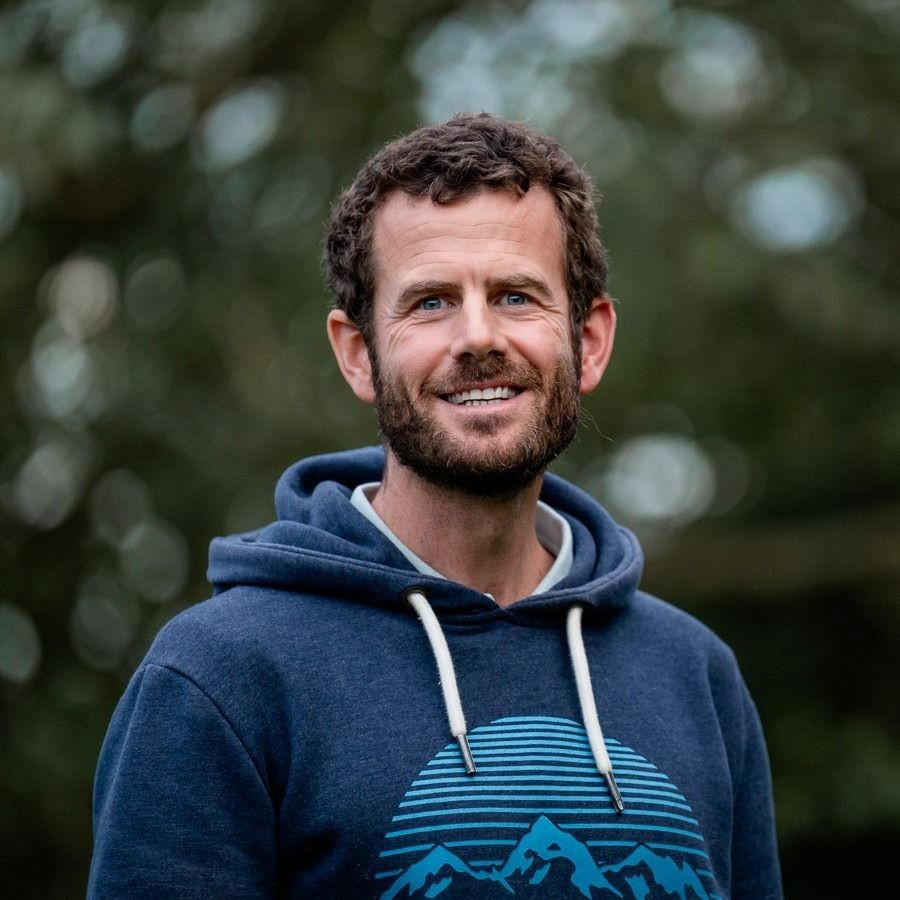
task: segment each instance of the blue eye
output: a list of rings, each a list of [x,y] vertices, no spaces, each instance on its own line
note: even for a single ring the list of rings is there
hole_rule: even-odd
[[[437,296],[430,296],[432,297],[427,297],[420,301],[420,308],[427,311],[435,311],[443,308],[444,302],[442,298]]]
[[[529,298],[524,294],[516,292],[508,292],[503,295],[503,299],[507,306],[521,306],[525,305],[529,302]]]

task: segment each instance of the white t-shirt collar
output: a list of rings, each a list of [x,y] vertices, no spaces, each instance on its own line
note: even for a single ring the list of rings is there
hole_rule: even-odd
[[[569,574],[573,563],[573,543],[571,527],[565,518],[540,500],[537,505],[536,531],[539,542],[549,552],[555,556],[555,561],[531,594],[539,594],[547,591]],[[416,570],[429,576],[444,579],[445,577],[419,557],[396,536],[373,508],[371,501],[380,485],[377,481],[358,485],[353,491],[350,499],[354,507],[391,541]]]

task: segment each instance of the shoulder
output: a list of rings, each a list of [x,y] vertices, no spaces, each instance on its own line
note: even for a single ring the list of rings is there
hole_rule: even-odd
[[[693,646],[701,647],[711,652],[724,652],[730,654],[730,649],[714,631],[697,617],[672,603],[643,591],[636,591],[630,604],[632,612],[651,633],[660,633],[672,638],[677,637],[687,641]]]
[[[327,656],[339,654],[341,645],[357,634],[361,641],[379,611],[360,604],[327,596],[253,585],[234,587],[189,607],[176,615],[163,626],[147,652],[142,665],[153,664],[181,673],[201,686],[211,685],[238,691],[251,680],[264,681],[274,687],[288,683],[302,688],[308,681],[300,676]]]
[[[626,618],[629,626],[647,658],[666,662],[682,671],[691,670],[698,675],[703,675],[715,691],[725,690],[734,702],[745,690],[736,657],[730,646],[698,618],[668,602],[645,592],[637,591],[633,597]]]
[[[297,613],[296,598],[278,591],[261,588],[234,588],[191,606],[176,615],[163,626],[150,647],[141,666],[154,665],[172,670],[194,681],[203,688],[230,680],[239,681],[242,675],[270,673],[278,664],[278,656],[285,654],[281,647],[283,635],[293,630],[290,621]]]
[[[295,674],[304,661],[303,652],[295,652],[288,636],[298,631],[287,619],[289,609],[298,607],[297,598],[274,590],[237,588],[204,600],[177,614],[161,629],[132,678],[129,693],[140,692],[143,685],[154,684],[154,709],[176,708],[178,696],[186,691],[225,720],[258,764],[259,747],[287,745],[288,737],[284,730],[292,694],[303,681]],[[194,728],[183,722],[182,728]]]
[[[616,660],[619,666],[640,676],[641,690],[652,692],[652,702],[684,711],[684,715],[701,717],[710,713],[714,714],[717,728],[724,739],[732,772],[738,777],[743,770],[745,754],[750,746],[757,748],[762,747],[757,714],[733,650],[710,628],[694,616],[652,595],[638,591],[621,620],[622,640],[616,650]]]

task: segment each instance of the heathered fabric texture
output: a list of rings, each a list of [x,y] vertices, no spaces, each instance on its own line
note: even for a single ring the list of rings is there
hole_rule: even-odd
[[[696,619],[638,590],[643,558],[634,536],[616,525],[592,498],[558,478],[547,476],[541,498],[568,519],[574,535],[572,572],[550,591],[501,609],[478,591],[418,573],[386,538],[349,503],[354,485],[381,479],[383,453],[375,448],[307,459],[286,471],[275,494],[279,521],[256,532],[213,541],[209,568],[215,596],[176,616],[159,634],[116,710],[100,759],[95,786],[95,850],[89,888],[91,898],[594,897],[777,900],[781,897],[767,760],[758,719],[730,650]],[[584,637],[600,719],[627,810],[617,815],[588,753],[564,632],[565,613],[572,603],[585,604]],[[404,595],[413,586],[425,593],[441,621],[454,661],[478,774],[467,778],[450,735],[431,648]]]

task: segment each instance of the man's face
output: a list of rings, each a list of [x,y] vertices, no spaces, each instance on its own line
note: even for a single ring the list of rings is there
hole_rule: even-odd
[[[517,492],[539,475],[573,438],[579,418],[579,349],[572,342],[564,271],[562,228],[550,193],[538,187],[520,198],[506,191],[484,190],[463,201],[443,206],[398,192],[390,196],[376,215],[374,239],[376,274],[371,355],[379,424],[396,459],[427,480],[478,495],[504,496]]]

